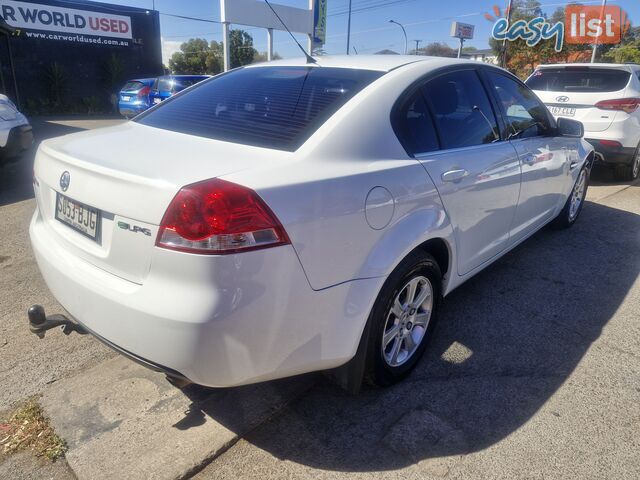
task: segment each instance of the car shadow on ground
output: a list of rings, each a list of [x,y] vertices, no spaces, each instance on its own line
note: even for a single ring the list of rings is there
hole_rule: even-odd
[[[378,471],[401,468],[424,459],[459,455],[481,450],[503,439],[526,423],[565,382],[622,303],[640,271],[640,257],[628,255],[638,249],[639,215],[587,201],[579,222],[572,229],[561,231],[543,230],[446,297],[430,348],[413,373],[402,383],[387,389],[367,388],[358,396],[348,395],[323,377],[280,415],[245,436],[245,440],[276,457],[316,468],[340,471]],[[191,387],[184,392],[193,399],[192,420],[208,416],[232,429],[243,412],[229,411],[228,404],[211,401],[218,394],[207,389]]]

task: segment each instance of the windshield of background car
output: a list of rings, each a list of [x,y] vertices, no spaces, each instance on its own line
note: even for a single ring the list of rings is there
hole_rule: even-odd
[[[230,142],[292,151],[299,147],[330,117],[352,97],[383,74],[383,72],[355,69],[320,67],[255,67],[236,70],[200,83],[192,89],[164,103],[159,107],[143,115],[136,122],[153,127]]]
[[[624,89],[628,84],[630,77],[630,72],[621,70],[585,67],[569,67],[558,69],[542,69],[535,71],[533,75],[526,81],[527,86],[534,90],[560,92],[612,92]]]

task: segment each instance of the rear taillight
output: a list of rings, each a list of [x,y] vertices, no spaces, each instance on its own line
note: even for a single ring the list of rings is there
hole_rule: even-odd
[[[599,143],[604,146],[607,147],[611,148],[618,149],[622,148],[622,144],[620,142],[613,140],[599,140]]]
[[[219,179],[213,179],[186,186],[181,189],[170,204],[161,222],[156,245],[165,248],[203,254],[223,254],[275,246],[290,243],[285,231],[273,213],[260,197],[251,189]]]
[[[138,90],[137,97],[141,98],[146,96],[150,94],[151,88],[147,86],[144,86],[139,92]]]
[[[600,109],[606,110],[623,111],[627,113],[632,113],[636,111],[640,105],[640,98],[624,98],[622,99],[615,99],[607,100],[596,103],[596,107]]]

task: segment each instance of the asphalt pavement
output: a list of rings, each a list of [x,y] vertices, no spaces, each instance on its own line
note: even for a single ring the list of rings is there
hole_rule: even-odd
[[[60,309],[42,281],[28,245],[27,226],[35,206],[31,189],[32,151],[19,163],[0,170],[0,413],[37,394],[56,429],[69,442],[68,460],[49,465],[24,453],[0,459],[0,478],[203,478],[403,478],[509,479],[518,478],[597,478],[634,479],[640,477],[640,254],[640,184],[616,183],[601,173],[593,182],[581,217],[573,228],[560,232],[544,229],[448,296],[427,355],[407,380],[389,389],[366,388],[358,397],[349,396],[319,374],[236,389],[217,390],[192,387],[180,390],[168,384],[160,374],[150,372],[113,353],[91,337],[49,332],[42,341],[28,333],[25,312],[32,303],[42,303],[50,313]],[[115,120],[40,119],[33,122],[38,138],[113,124]]]

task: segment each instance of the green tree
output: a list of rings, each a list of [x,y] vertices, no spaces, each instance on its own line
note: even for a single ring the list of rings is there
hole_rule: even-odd
[[[210,71],[215,66],[211,58],[214,54],[207,40],[198,38],[193,38],[181,44],[179,52],[175,52],[169,60],[169,67],[172,72],[178,74],[196,74],[219,73],[220,70],[216,71]]]
[[[450,57],[452,58],[457,57],[457,50],[452,48],[445,43],[439,42],[434,42],[428,44],[424,47],[417,50],[417,55],[422,55],[442,57]],[[415,49],[412,54],[416,53]]]
[[[253,39],[251,35],[242,30],[237,29],[231,31],[229,36],[230,52],[230,64],[231,68],[235,68],[252,63],[255,55],[259,52],[253,47]]]
[[[169,60],[169,67],[172,72],[178,74],[216,74],[221,72],[224,66],[223,49],[222,43],[215,41],[208,42],[204,39],[192,38],[182,44],[179,51],[174,53]],[[253,40],[250,34],[242,30],[231,30],[230,35],[230,67],[234,68],[251,63],[258,53],[253,46]]]
[[[603,46],[602,60],[606,62],[619,63],[631,62],[636,63],[640,63],[640,27],[636,27],[629,30],[622,40],[620,45],[607,46]]]
[[[562,63],[581,60],[586,56],[589,46],[583,45],[564,44],[560,52],[555,52],[555,38],[540,41],[537,45],[531,47],[522,39],[506,42],[506,53],[503,41],[491,38],[489,43],[493,50],[501,61],[511,72],[525,79],[535,68],[539,63]],[[565,21],[565,10],[561,7],[556,10],[550,18],[542,12],[540,0],[513,0],[510,20],[512,24],[519,20],[527,21],[540,16],[553,24]]]

